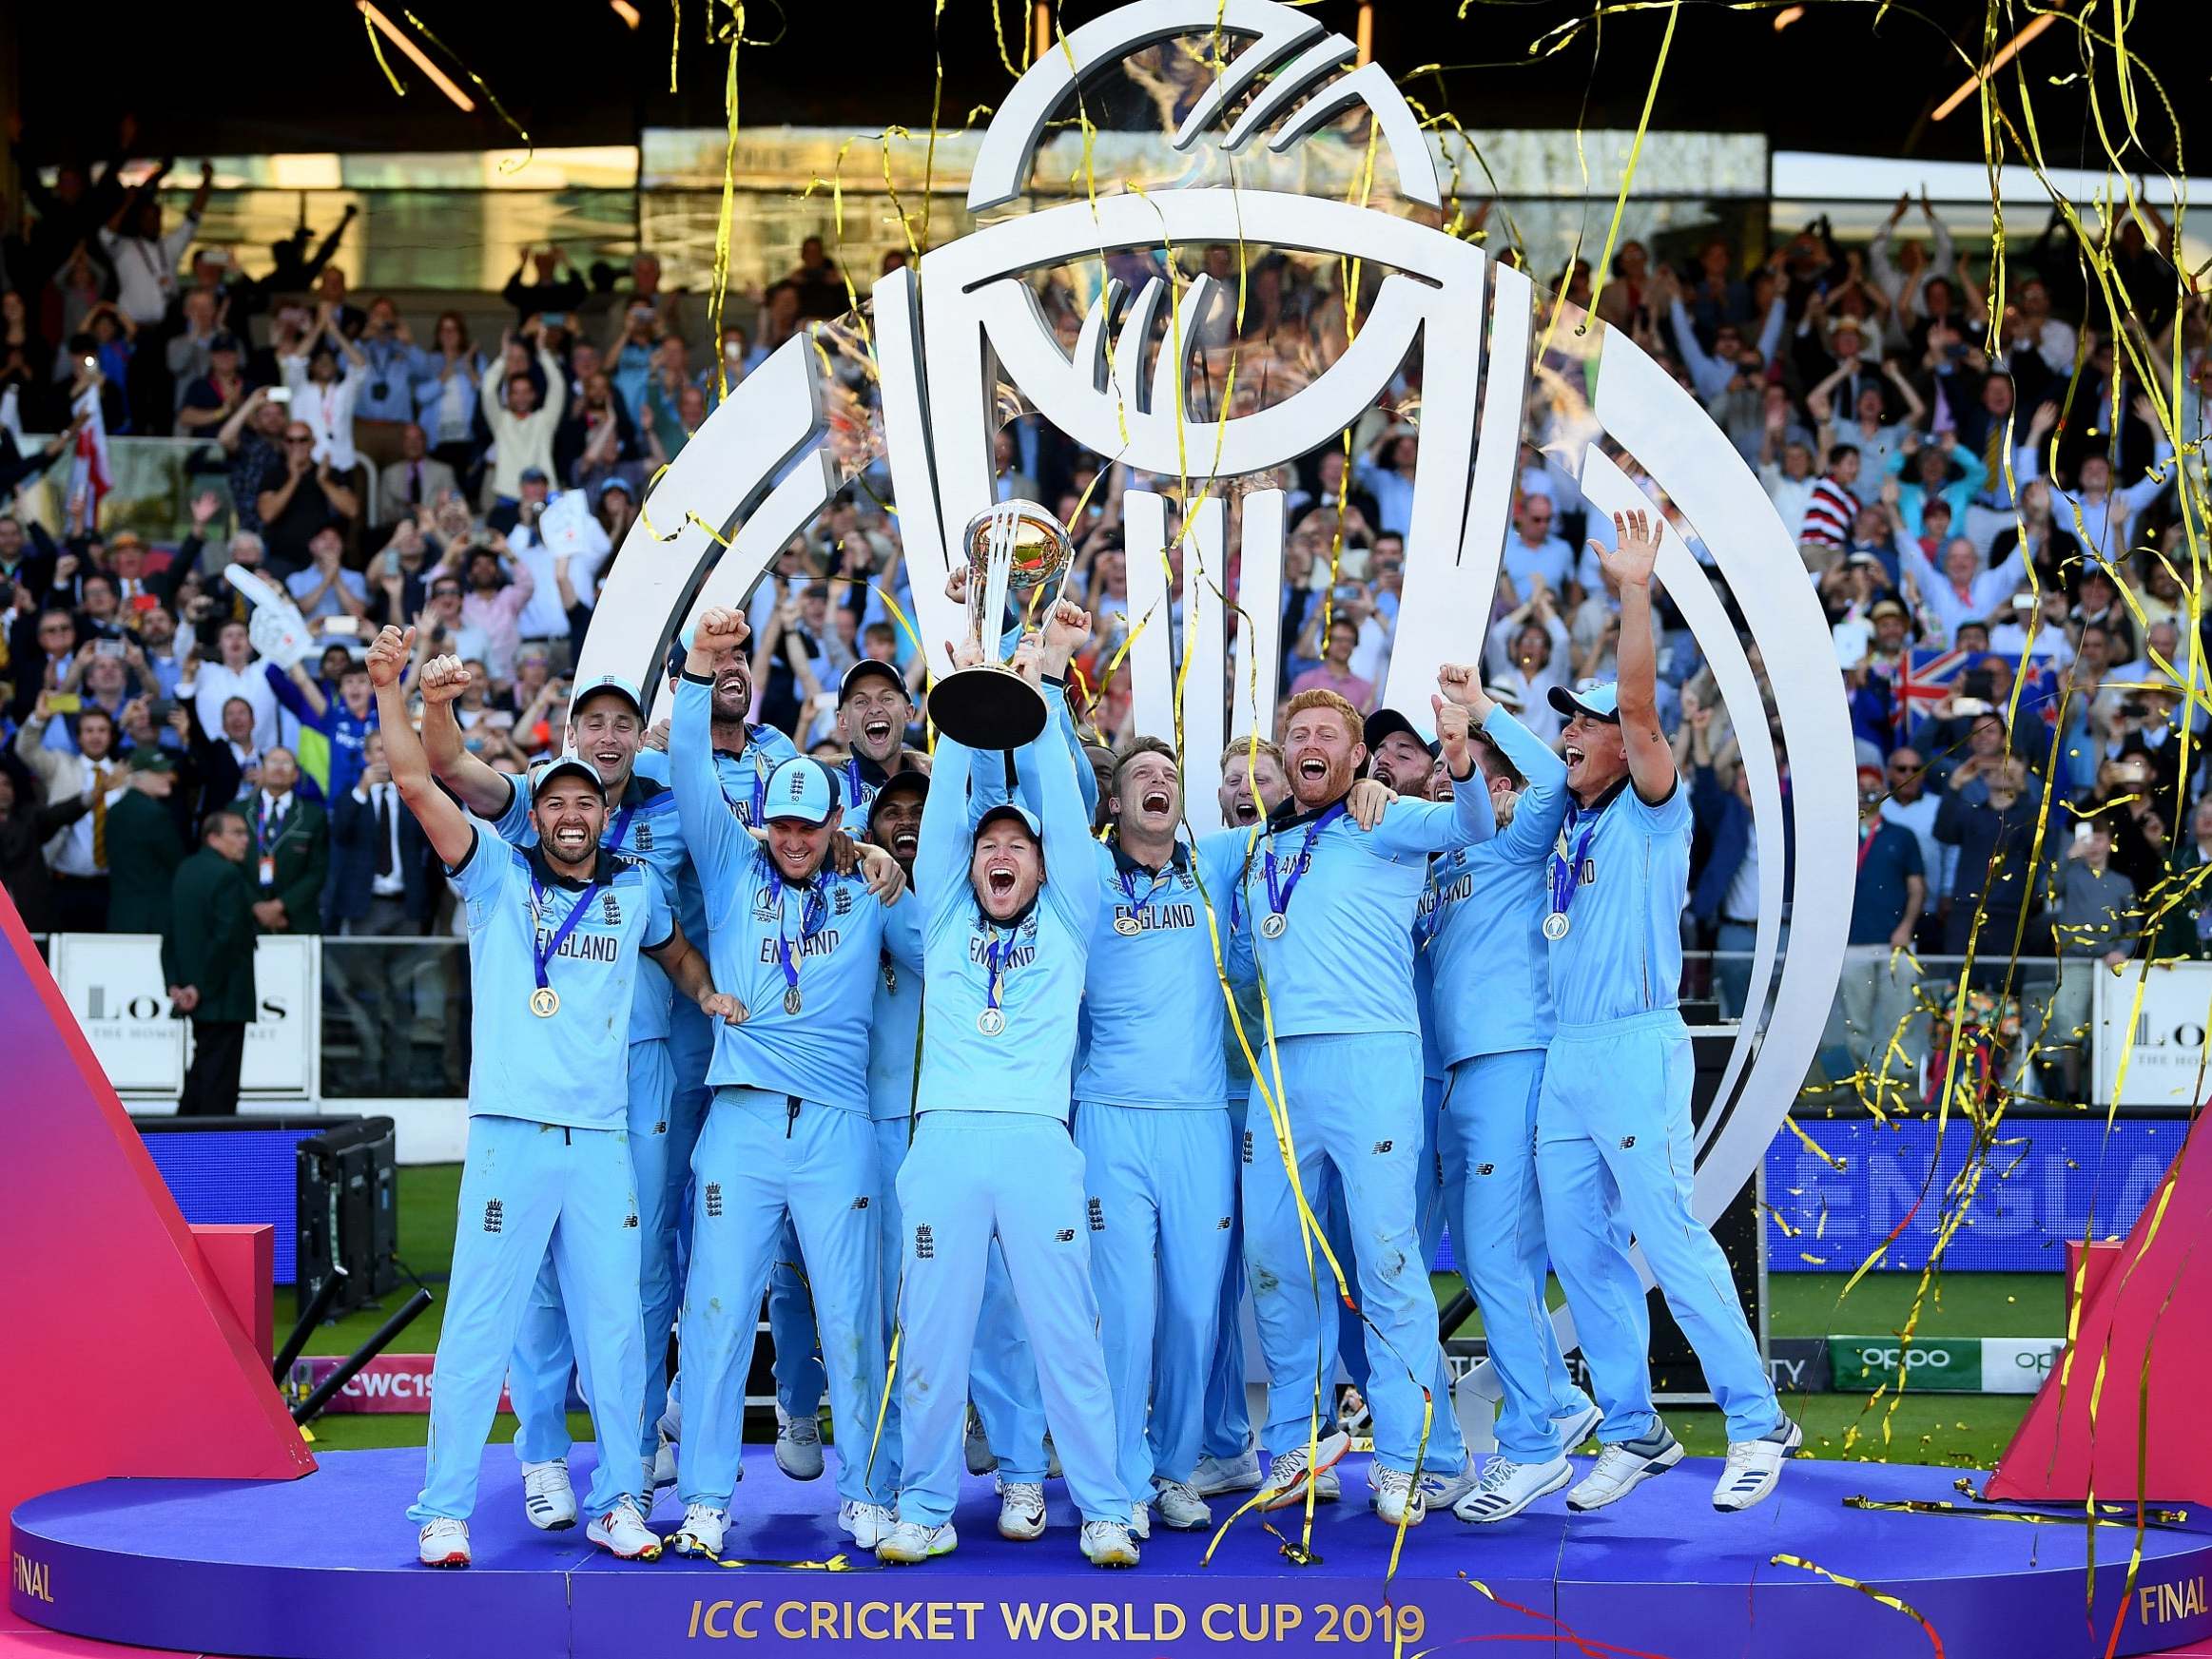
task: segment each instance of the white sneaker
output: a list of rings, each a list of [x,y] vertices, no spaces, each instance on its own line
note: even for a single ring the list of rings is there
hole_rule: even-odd
[[[655,1561],[662,1554],[662,1540],[648,1528],[632,1498],[625,1494],[610,1511],[590,1522],[586,1530],[587,1540],[606,1549],[619,1559]]]
[[[1753,1507],[1770,1495],[1778,1479],[1782,1462],[1803,1444],[1802,1427],[1785,1416],[1774,1430],[1757,1440],[1730,1443],[1723,1472],[1714,1491],[1713,1503],[1716,1510],[1734,1514]]]
[[[1042,1535],[1047,1523],[1042,1484],[1036,1482],[1005,1482],[999,1488],[1000,1507],[998,1529],[1001,1536],[1014,1541],[1031,1541]]]
[[[1341,1430],[1322,1436],[1310,1467],[1308,1446],[1303,1442],[1272,1458],[1267,1478],[1260,1489],[1259,1507],[1265,1511],[1285,1508],[1303,1502],[1308,1482],[1315,1481],[1317,1500],[1327,1495],[1320,1487],[1319,1476],[1332,1474],[1334,1465],[1349,1448],[1349,1437]]]
[[[651,1489],[655,1491],[677,1483],[678,1456],[677,1446],[673,1440],[663,1435],[659,1439],[651,1465]]]
[[[1211,1526],[1213,1517],[1210,1510],[1191,1482],[1162,1481],[1155,1482],[1155,1498],[1162,1524],[1172,1530],[1184,1531],[1199,1530]]]
[[[532,1527],[545,1531],[564,1531],[573,1527],[579,1511],[565,1460],[523,1464],[526,1514]]]
[[[957,1533],[950,1522],[929,1527],[920,1522],[897,1520],[876,1547],[878,1561],[896,1564],[916,1564],[951,1553],[958,1545]]]
[[[875,1550],[896,1526],[896,1517],[891,1506],[844,1500],[840,1503],[838,1524],[852,1536],[856,1547],[865,1550]]]
[[[1666,1472],[1681,1460],[1684,1450],[1661,1422],[1652,1434],[1640,1439],[1605,1444],[1591,1474],[1568,1492],[1567,1508],[1580,1514],[1594,1511],[1619,1500],[1645,1479]]]
[[[1232,1457],[1201,1457],[1189,1483],[1198,1496],[1209,1497],[1232,1493],[1256,1490],[1261,1485],[1262,1474],[1256,1449],[1249,1449]]]
[[[1450,1510],[1463,1498],[1475,1490],[1479,1483],[1479,1475],[1472,1457],[1464,1460],[1458,1471],[1448,1474],[1440,1469],[1422,1473],[1419,1484],[1427,1510],[1431,1512]]]
[[[1553,1417],[1551,1420],[1559,1437],[1561,1454],[1571,1455],[1597,1434],[1603,1421],[1603,1412],[1594,1402],[1585,1402],[1584,1406],[1576,1412]]]
[[[1147,1502],[1136,1502],[1132,1504],[1132,1516],[1129,1526],[1130,1534],[1140,1540],[1149,1541],[1151,1531],[1151,1505]]]
[[[793,1480],[809,1481],[819,1478],[825,1471],[819,1419],[812,1417],[790,1417],[779,1405],[777,1409],[778,1431],[774,1448],[774,1457],[780,1469]]]
[[[1375,1511],[1387,1525],[1410,1527],[1421,1524],[1426,1515],[1426,1498],[1410,1473],[1387,1468],[1380,1468],[1373,1480],[1376,1488]]]
[[[687,1506],[683,1522],[669,1539],[669,1546],[679,1554],[717,1557],[721,1553],[728,1521],[727,1512],[698,1502]]]
[[[966,1466],[971,1475],[986,1475],[997,1471],[998,1460],[990,1446],[979,1415],[971,1404],[967,1411],[963,1448]]]
[[[1094,1565],[1103,1568],[1132,1568],[1139,1563],[1139,1551],[1127,1527],[1118,1522],[1088,1520],[1080,1527],[1079,1545],[1082,1553]]]
[[[1503,1521],[1521,1512],[1536,1499],[1564,1488],[1573,1479],[1573,1467],[1563,1455],[1545,1463],[1521,1464],[1495,1453],[1484,1461],[1478,1485],[1453,1504],[1453,1514],[1463,1521],[1484,1523]]]
[[[468,1568],[471,1564],[471,1551],[468,1528],[465,1521],[449,1517],[437,1517],[422,1526],[418,1535],[418,1558],[423,1565],[435,1568]]]

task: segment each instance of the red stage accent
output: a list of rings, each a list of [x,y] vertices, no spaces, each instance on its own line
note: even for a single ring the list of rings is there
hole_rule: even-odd
[[[187,1224],[203,1260],[218,1284],[231,1312],[256,1351],[274,1355],[274,1226],[269,1224]]]
[[[0,1422],[7,1425],[9,1455],[0,1460],[0,1530],[19,1501],[60,1487],[113,1476],[242,1478],[297,1478],[316,1466],[268,1374],[268,1349],[242,1327],[10,901],[0,894],[0,1052],[7,1055],[7,1084],[0,1096],[0,1258],[10,1265],[6,1342],[0,1344]],[[110,1364],[113,1353],[141,1356],[140,1367]]]
[[[2212,1504],[2212,1437],[2202,1433],[2199,1399],[2212,1372],[2212,1135],[2201,1114],[2180,1154],[2116,1256],[2091,1264],[2070,1364],[2060,1363],[2041,1389],[1986,1488],[1990,1499],[2051,1503],[2116,1501]],[[2150,1361],[2146,1415],[2143,1367]],[[2100,1361],[2105,1370],[2100,1394],[2097,1378]]]

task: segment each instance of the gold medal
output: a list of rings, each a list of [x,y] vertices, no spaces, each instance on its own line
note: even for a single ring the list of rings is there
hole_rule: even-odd
[[[541,986],[533,992],[529,1000],[530,1011],[537,1017],[550,1018],[557,1013],[561,1002],[558,993],[549,986]]]

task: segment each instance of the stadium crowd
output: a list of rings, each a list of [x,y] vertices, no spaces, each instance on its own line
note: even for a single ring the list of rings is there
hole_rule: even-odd
[[[701,297],[668,289],[650,252],[620,272],[533,248],[504,291],[513,324],[481,340],[457,310],[418,317],[347,285],[342,222],[313,250],[303,229],[259,277],[198,233],[208,173],[180,217],[166,217],[161,173],[126,191],[117,161],[32,185],[33,219],[0,250],[0,390],[14,414],[1,446],[0,877],[32,930],[168,932],[174,878],[211,811],[240,805],[252,844],[253,925],[268,933],[455,933],[456,904],[394,794],[363,653],[380,626],[413,626],[417,664],[450,653],[473,670],[456,712],[470,754],[510,774],[565,747],[571,668],[612,561],[651,552],[630,535],[648,484],[733,385],[801,330],[834,327],[851,291],[818,238],[765,293],[732,298],[716,338]],[[2212,817],[2184,687],[2193,649],[2177,469],[2201,468],[2212,374],[2203,301],[2174,305],[2167,237],[2124,222],[2113,239],[2149,360],[2185,362],[2176,451],[2096,307],[2062,225],[2013,255],[2002,315],[1931,208],[1901,199],[1869,245],[1843,247],[1821,222],[1757,250],[1714,239],[1670,261],[1631,241],[1602,277],[1577,263],[1565,298],[1630,334],[1697,395],[1762,478],[1831,619],[1859,754],[1864,823],[1843,1014],[1860,1054],[1881,1050],[1923,972],[1895,953],[1984,956],[1992,984],[2013,953],[2061,961],[2062,1033],[2084,1023],[2093,964],[2140,954],[2212,955],[2195,872],[2212,860]],[[1290,492],[1280,690],[1331,689],[1371,713],[1390,660],[1418,453],[1416,362],[1346,436],[1277,479]],[[913,747],[927,711],[881,452],[852,455],[855,482],[750,596],[753,718],[825,759],[848,754],[854,663],[880,659],[914,693]],[[1607,536],[1573,481],[1592,420],[1587,369],[1562,330],[1539,365],[1494,611],[1467,621],[1496,699],[1556,739],[1549,689],[1612,676],[1620,603],[1584,538]],[[1710,992],[1740,1008],[1759,874],[1734,727],[1756,712],[1727,708],[1686,625],[1661,594],[1660,709],[1698,815],[1687,942],[1721,954]],[[996,495],[1042,501],[1070,525],[1078,550],[1069,590],[1094,620],[1073,666],[1101,754],[1134,735],[1123,646],[1132,626],[1119,503],[1127,476],[1024,413],[998,434]],[[1215,245],[1190,257],[1224,285],[1198,322],[1197,417],[1231,385],[1239,414],[1309,382],[1346,344],[1346,302],[1335,264]],[[95,402],[106,431],[194,439],[190,530],[171,546],[101,530],[60,467]],[[232,561],[286,588],[322,649],[287,671],[256,653],[246,600],[220,573]],[[1070,338],[1081,318],[1072,285],[1041,280],[1040,301]],[[1130,254],[1116,275],[1157,274]]]

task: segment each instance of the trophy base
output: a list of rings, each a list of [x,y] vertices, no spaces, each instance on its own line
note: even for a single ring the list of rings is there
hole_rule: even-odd
[[[1003,750],[1018,748],[1038,739],[1050,719],[1043,696],[1011,669],[989,665],[980,665],[954,671],[935,681],[928,693],[928,717],[941,732],[972,749]]]

